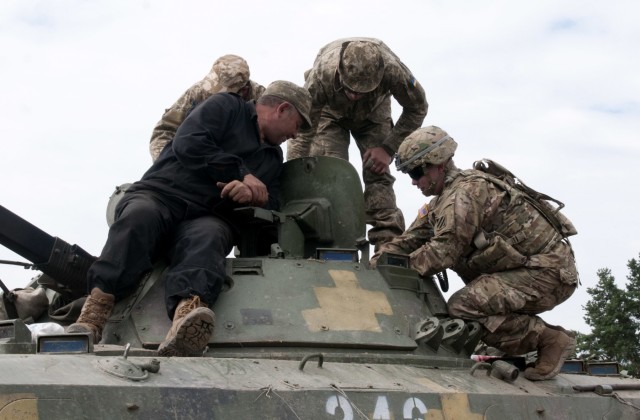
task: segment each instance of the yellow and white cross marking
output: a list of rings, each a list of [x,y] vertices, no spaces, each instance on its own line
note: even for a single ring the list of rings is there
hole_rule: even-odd
[[[301,311],[310,331],[319,331],[323,329],[328,329],[332,331],[364,331],[381,332],[382,330],[375,314],[391,315],[393,312],[386,296],[383,292],[370,291],[362,289],[354,272],[345,270],[328,270],[337,287],[313,287],[320,306],[319,308]]]
[[[4,395],[0,395],[0,420],[8,419],[9,420],[17,419],[32,420],[39,420],[39,415],[37,401],[35,394],[6,394]]]

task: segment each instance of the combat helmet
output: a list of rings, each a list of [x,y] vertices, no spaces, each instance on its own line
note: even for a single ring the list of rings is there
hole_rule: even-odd
[[[217,75],[217,81],[220,87],[220,92],[238,92],[249,83],[250,77],[250,72],[248,64],[242,57],[232,54],[228,54],[218,58],[214,63],[211,70],[210,75],[215,78]]]
[[[338,69],[343,86],[354,92],[361,93],[367,93],[372,91],[381,83],[384,73],[384,61],[381,53],[378,47],[374,43],[363,41],[348,41],[342,44]]]
[[[423,127],[418,129],[405,138],[398,150],[395,160],[397,170],[406,173],[417,167],[429,164],[436,165],[447,162],[452,157],[453,157],[457,147],[455,140],[439,127],[433,126]]]

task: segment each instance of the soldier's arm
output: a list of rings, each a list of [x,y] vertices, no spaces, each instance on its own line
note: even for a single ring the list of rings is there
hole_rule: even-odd
[[[398,103],[402,106],[402,113],[393,128],[389,137],[384,142],[385,149],[395,152],[403,140],[411,133],[421,126],[427,114],[428,109],[428,105],[425,92],[423,88],[404,64],[399,63],[396,67],[392,68],[390,92]]]
[[[173,107],[166,110],[161,119],[154,128],[152,134],[149,147],[153,162],[155,162],[163,149],[174,137],[177,129],[183,120],[186,114]]]
[[[410,254],[418,249],[433,237],[433,227],[431,226],[425,210],[429,206],[425,205],[419,211],[417,217],[407,230],[401,235],[396,237],[391,241],[381,245],[377,252],[372,257],[371,261],[374,266],[382,253]]]
[[[311,128],[300,130],[297,138],[287,141],[287,160],[309,156],[312,141],[317,131],[322,110],[327,102],[327,98],[322,85],[320,81],[316,79],[316,74],[315,70],[311,70],[307,75],[304,87],[309,90],[312,100],[312,105],[309,114],[311,124]]]
[[[411,267],[415,269],[423,275],[431,275],[442,271],[455,265],[466,251],[468,251],[473,238],[484,222],[484,211],[486,202],[488,198],[488,191],[484,182],[473,181],[459,183],[452,187],[447,187],[446,193],[433,202],[434,206],[428,217],[433,228],[433,237],[427,242],[410,254]]]
[[[202,102],[205,98],[202,91],[195,86],[193,86],[182,95],[170,108],[166,109],[161,119],[154,127],[150,141],[150,151],[153,161],[155,162],[163,149],[175,136],[177,130],[188,114],[198,103]]]

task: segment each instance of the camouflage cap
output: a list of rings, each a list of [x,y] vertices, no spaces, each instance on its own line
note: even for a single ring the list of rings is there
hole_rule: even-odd
[[[343,86],[352,91],[360,93],[365,93],[373,91],[381,82],[384,74],[384,61],[381,53],[378,47],[374,43],[363,41],[349,41],[342,44],[338,69]]]
[[[400,146],[396,155],[396,167],[398,171],[408,172],[417,167],[422,165],[429,164],[438,165],[446,162],[454,155],[457,148],[457,144],[453,138],[448,135],[445,131],[435,126],[427,126],[429,127],[420,128],[407,136]]]
[[[217,76],[217,82],[221,87],[219,91],[222,92],[232,92],[236,93],[245,86],[246,86],[250,79],[250,72],[248,64],[242,57],[232,54],[228,54],[218,58],[214,63],[210,72]]]
[[[279,80],[271,83],[264,91],[263,96],[274,96],[284,100],[292,104],[303,118],[303,128],[310,128],[311,124],[309,115],[311,107],[311,96],[307,89],[288,81]]]

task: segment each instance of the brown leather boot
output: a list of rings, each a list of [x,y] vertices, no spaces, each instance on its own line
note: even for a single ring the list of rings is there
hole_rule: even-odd
[[[164,341],[159,345],[158,352],[158,356],[175,356],[182,357],[192,355],[201,355],[207,346],[210,338],[213,332],[215,315],[205,304],[201,302],[199,296],[194,296],[191,298],[186,298],[181,300],[176,309],[172,325]]]
[[[87,298],[83,306],[80,314],[76,322],[67,327],[67,333],[92,333],[95,344],[99,343],[102,337],[102,332],[105,325],[113,310],[115,300],[112,294],[105,293],[98,288],[93,288],[90,295]]]
[[[535,367],[530,367],[525,370],[524,375],[527,379],[534,381],[551,379],[558,374],[566,358],[572,354],[575,348],[576,340],[564,332],[556,329],[546,327],[543,331],[539,338],[538,345],[538,358]]]

